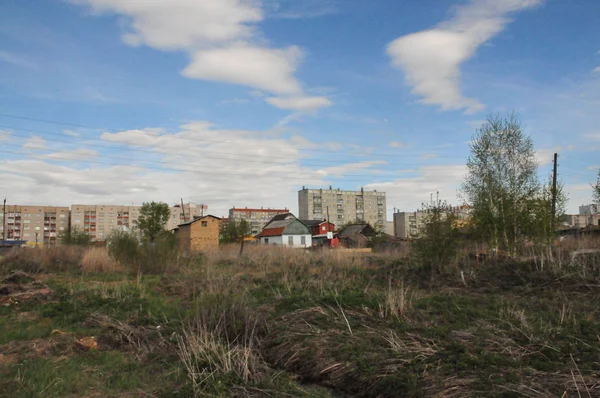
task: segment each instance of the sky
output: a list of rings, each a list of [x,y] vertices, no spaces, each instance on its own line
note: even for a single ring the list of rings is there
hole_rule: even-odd
[[[139,204],[150,201],[205,203],[212,215],[225,216],[230,207],[276,207],[297,211],[297,191],[303,187],[378,190],[387,193],[388,220],[394,210],[415,211],[436,192],[453,205],[462,203],[459,191],[472,137],[488,116],[516,112],[535,145],[542,180],[551,172],[553,152],[559,153],[559,176],[570,198],[567,210],[575,214],[579,205],[591,202],[591,186],[600,167],[600,2],[596,0],[432,0],[412,1],[390,0],[8,0],[0,2],[0,192],[10,204],[49,205],[93,204]]]

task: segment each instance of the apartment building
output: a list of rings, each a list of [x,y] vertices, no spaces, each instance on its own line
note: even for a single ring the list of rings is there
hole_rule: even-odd
[[[0,208],[0,229],[3,239],[10,240],[26,240],[28,246],[39,246],[56,244],[58,241],[58,237],[61,232],[68,230],[69,226],[69,207],[37,206],[11,205],[6,207],[6,216]],[[3,230],[6,225],[6,231]]]
[[[105,240],[113,230],[130,230],[134,228],[139,217],[141,206],[103,205],[87,205],[75,204],[71,206],[71,228],[82,230],[90,235],[92,240],[101,241]],[[201,217],[208,206],[189,203],[183,206],[177,205],[170,207],[170,215],[166,226],[168,230],[172,230],[179,225],[191,220],[196,217]]]
[[[579,206],[579,215],[592,215],[599,214],[600,212],[600,206],[596,204],[589,204],[587,205],[583,205]]]
[[[427,219],[427,211],[419,210],[415,212],[397,212],[393,214],[393,224],[394,236],[403,239],[409,238],[419,233],[419,232],[423,227]],[[454,206],[450,208],[451,213],[455,215],[458,220],[465,221],[470,218],[471,208],[470,206],[465,204],[460,206]]]
[[[381,230],[385,229],[386,215],[386,192],[366,191],[362,189],[359,191],[352,191],[336,189],[310,189],[303,187],[298,193],[299,219],[327,219],[335,224],[339,227],[345,224],[354,222],[361,223],[365,222]]]
[[[279,214],[286,214],[290,212],[287,208],[283,209],[259,208],[238,208],[234,207],[229,210],[228,220],[233,220],[237,222],[245,220],[251,225],[251,234],[255,235],[261,232],[264,226],[274,217]]]
[[[570,227],[577,228],[584,228],[588,226],[600,226],[600,213],[590,214],[566,215],[565,217],[565,221]]]

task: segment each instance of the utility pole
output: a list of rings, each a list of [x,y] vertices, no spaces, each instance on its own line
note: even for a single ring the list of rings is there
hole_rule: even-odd
[[[186,216],[185,213],[184,203],[182,197],[181,200],[181,208],[183,213],[184,223],[187,222]]]
[[[551,224],[552,228],[552,233],[554,232],[555,228],[556,211],[557,191],[557,164],[558,154],[554,153],[553,175],[552,190],[552,220]]]
[[[6,220],[7,216],[6,211],[6,197],[4,198],[3,209],[3,232],[2,230],[3,243],[6,243],[6,233],[7,235],[6,226]]]
[[[328,206],[326,207],[327,213],[327,221],[329,224],[330,220],[329,212],[329,208]]]
[[[37,249],[38,245],[38,232],[36,232],[35,235],[35,246]]]

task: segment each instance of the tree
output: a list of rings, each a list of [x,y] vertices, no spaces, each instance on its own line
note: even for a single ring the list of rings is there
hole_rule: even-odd
[[[87,233],[77,228],[72,228],[72,229],[61,232],[58,237],[61,244],[66,245],[88,246],[91,241],[91,236]]]
[[[530,229],[534,203],[533,199],[537,197],[540,187],[537,175],[537,163],[535,158],[533,142],[524,132],[518,117],[513,113],[504,118],[491,115],[474,136],[471,145],[471,152],[467,164],[468,173],[461,190],[465,198],[472,206],[473,221],[479,235],[487,239],[493,249],[502,249],[514,252],[519,241]]]
[[[140,210],[140,214],[136,223],[144,238],[150,240],[150,242],[154,242],[157,236],[164,231],[169,218],[170,212],[168,204],[161,202],[152,202],[148,203],[143,203],[143,204]]]
[[[440,199],[438,192],[435,199],[431,198],[430,203],[422,205],[425,214],[422,226],[416,236],[413,243],[416,254],[420,264],[425,270],[429,270],[431,279],[430,282],[433,283],[434,275],[443,271],[444,267],[448,266],[452,260],[456,255],[459,245],[460,234],[455,226],[457,218],[448,204]]]
[[[228,221],[223,230],[221,236],[221,242],[226,243],[240,243],[240,250],[239,254],[242,255],[243,251],[245,238],[251,233],[251,226],[248,221],[243,219],[238,221],[232,219]]]
[[[596,203],[596,204],[600,206],[600,169],[599,169],[596,183],[592,186],[593,188],[593,194],[594,200]]]
[[[530,236],[546,243],[550,242],[555,232],[555,228],[566,213],[566,205],[568,201],[568,197],[564,190],[564,184],[560,181],[557,182],[556,191],[556,205],[554,219],[552,219],[552,203],[553,197],[552,192],[553,186],[552,182],[553,178],[552,174],[550,174],[547,181],[542,186],[537,196],[533,201],[533,216],[531,219],[531,229],[529,233]]]

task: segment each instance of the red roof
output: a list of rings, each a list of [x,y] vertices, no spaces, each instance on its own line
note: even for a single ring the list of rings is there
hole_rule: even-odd
[[[259,236],[262,237],[281,236],[284,231],[286,227],[284,226],[285,227],[271,228],[267,228],[262,231]]]

